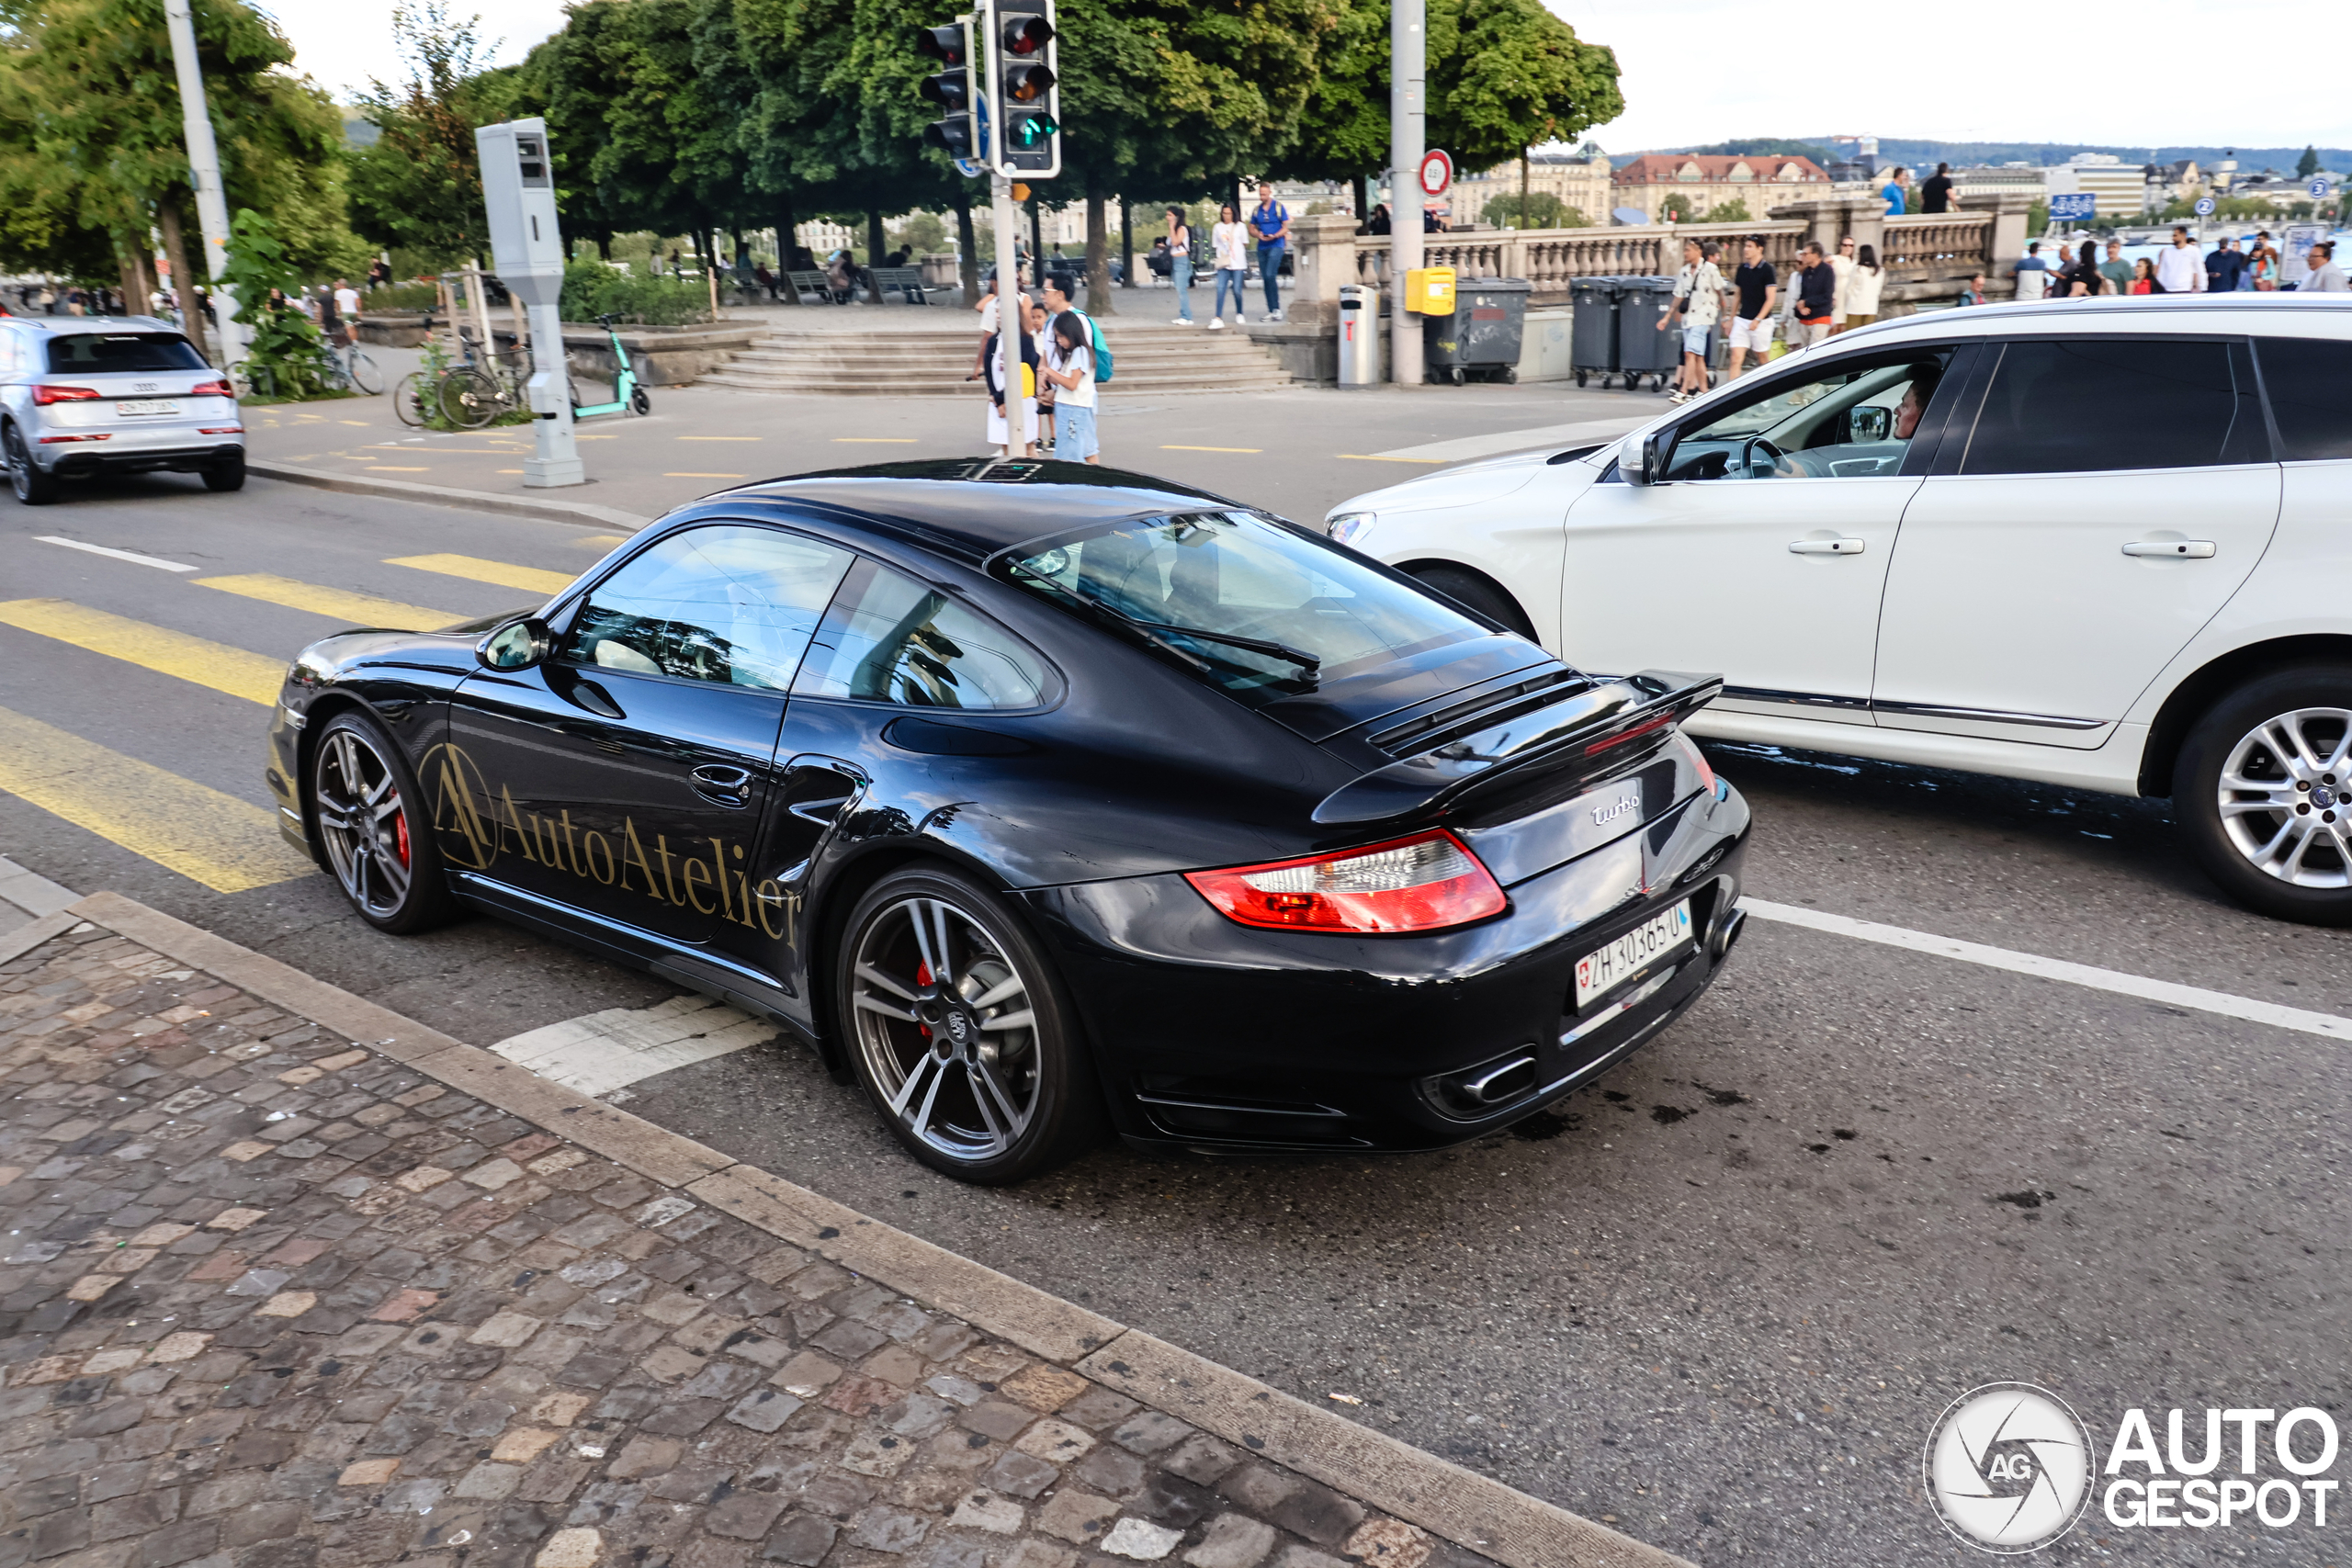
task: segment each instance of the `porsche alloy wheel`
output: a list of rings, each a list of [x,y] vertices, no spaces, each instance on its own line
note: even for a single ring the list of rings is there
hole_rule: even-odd
[[[1042,955],[998,900],[950,873],[911,872],[888,877],[860,900],[843,946],[842,988],[844,1028],[861,1080],[896,1135],[918,1158],[949,1174],[981,1182],[1014,1181],[1064,1156],[1092,1122],[1097,1097]]]
[[[373,926],[405,933],[437,922],[449,908],[439,859],[426,826],[413,812],[416,795],[392,745],[365,717],[347,713],[334,716],[317,742],[311,764],[311,796],[315,822],[330,867],[356,911]]]
[[[2272,915],[2320,923],[2352,924],[2352,670],[2319,665],[2281,671],[2256,680],[2222,701],[2198,723],[2183,747],[2173,796],[2182,827],[2205,870],[2241,901]]]

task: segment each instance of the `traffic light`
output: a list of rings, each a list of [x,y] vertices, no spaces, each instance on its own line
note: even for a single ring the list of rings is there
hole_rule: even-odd
[[[923,80],[919,89],[924,98],[944,107],[946,118],[926,128],[925,140],[962,164],[983,157],[977,101],[978,96],[969,16],[949,25],[918,29],[917,52],[941,61],[946,69]]]
[[[1002,144],[994,159],[998,170],[1008,176],[1052,177],[1059,174],[1061,165],[1054,0],[987,0],[983,19],[990,44],[992,75]]]

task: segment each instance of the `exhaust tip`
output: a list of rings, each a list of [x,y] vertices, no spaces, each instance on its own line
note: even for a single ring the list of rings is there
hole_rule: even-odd
[[[1744,909],[1735,907],[1718,925],[1711,943],[1713,961],[1719,964],[1725,959],[1743,933],[1747,920],[1747,914]]]

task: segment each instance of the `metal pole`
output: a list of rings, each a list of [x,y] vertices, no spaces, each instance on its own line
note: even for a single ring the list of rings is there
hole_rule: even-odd
[[[184,133],[200,226],[209,280],[212,283],[218,330],[224,366],[243,357],[243,333],[233,319],[236,304],[233,293],[219,284],[226,266],[230,231],[216,141],[209,116],[188,0],[164,0],[183,109]],[[182,294],[183,324],[199,321],[193,279],[175,279]]]
[[[583,464],[578,454],[560,303],[551,302],[526,306],[534,371],[528,389],[535,416],[534,455],[525,460],[524,484],[527,488],[556,488],[587,482]]]
[[[1407,273],[1422,265],[1425,200],[1419,181],[1419,168],[1424,150],[1426,99],[1426,0],[1392,0],[1391,322],[1392,380],[1398,385],[1420,385],[1425,379],[1419,317],[1405,310]]]
[[[1010,179],[999,175],[991,178],[992,211],[998,286],[999,385],[1002,389],[1007,426],[1007,457],[1031,457],[1021,380],[1022,358],[1019,347],[1022,331],[1017,242],[1017,214]]]

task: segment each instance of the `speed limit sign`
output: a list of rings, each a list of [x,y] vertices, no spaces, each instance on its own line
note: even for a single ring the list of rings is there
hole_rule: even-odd
[[[1419,167],[1419,182],[1425,195],[1431,197],[1442,195],[1450,186],[1454,168],[1448,153],[1439,150],[1430,150],[1424,153]]]

